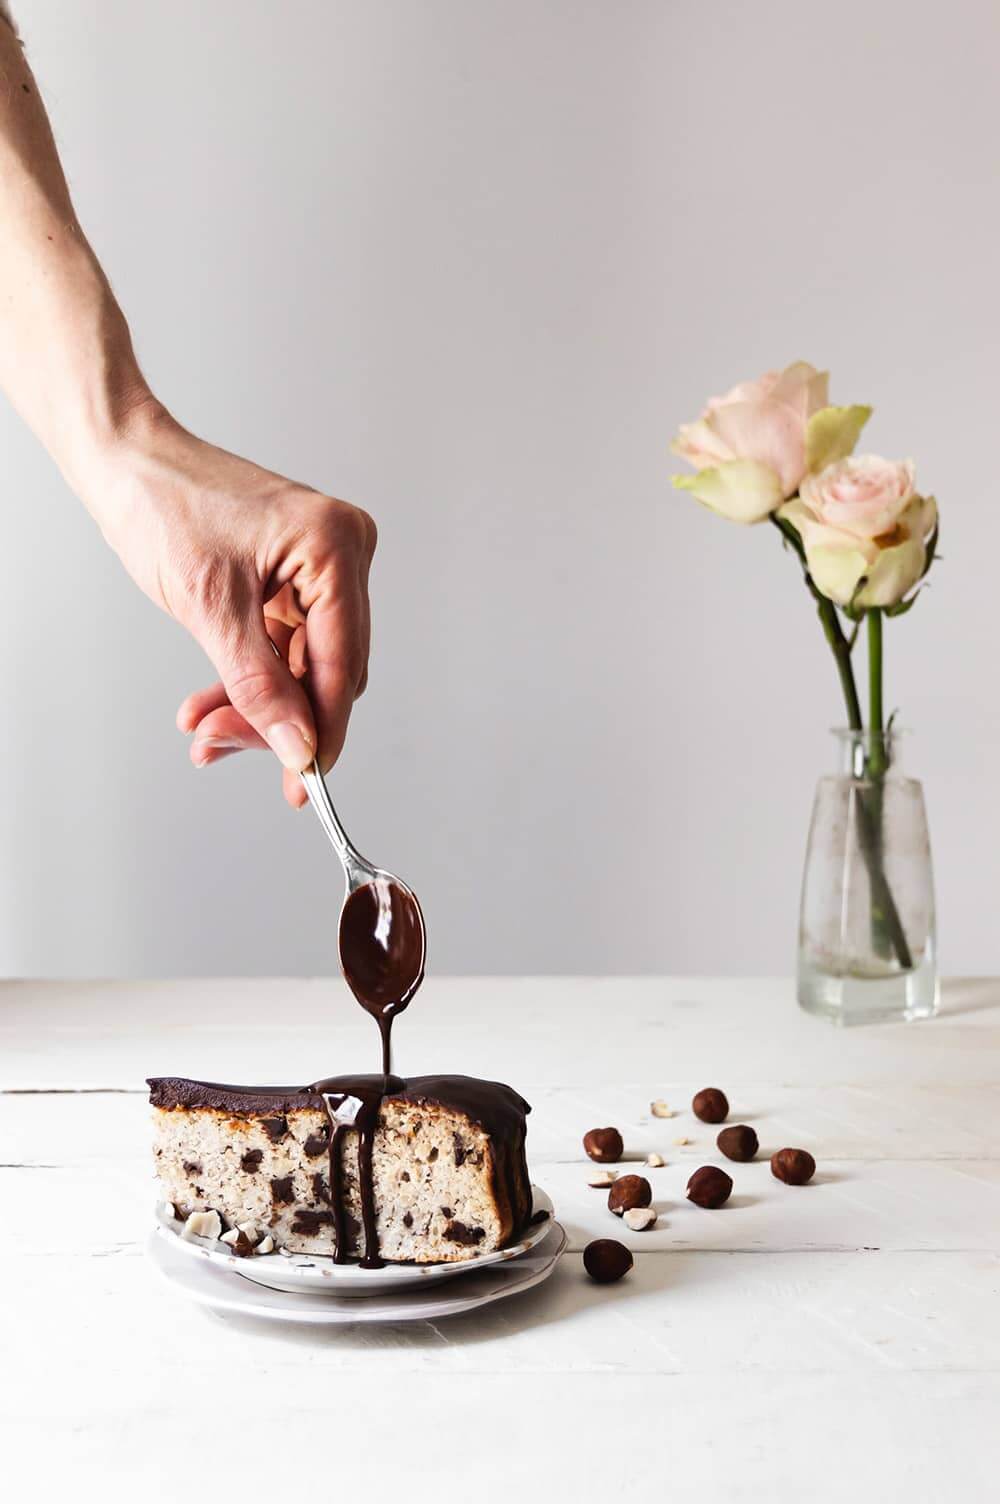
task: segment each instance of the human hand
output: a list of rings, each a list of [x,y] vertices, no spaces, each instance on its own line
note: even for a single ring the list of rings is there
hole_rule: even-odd
[[[87,499],[107,538],[144,592],[192,633],[216,668],[220,681],[187,697],[177,713],[178,728],[194,735],[190,756],[196,767],[205,767],[241,749],[270,747],[282,761],[285,798],[296,808],[306,801],[298,775],[315,756],[326,772],[341,752],[353,703],[366,686],[370,636],[368,574],[376,542],[375,524],[364,511],[276,475],[193,437],[154,405],[138,414],[90,483],[102,493]],[[308,697],[301,681],[307,673]]]

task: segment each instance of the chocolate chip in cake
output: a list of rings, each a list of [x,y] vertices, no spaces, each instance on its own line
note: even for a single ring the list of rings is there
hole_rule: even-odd
[[[311,1178],[313,1194],[313,1200],[330,1205],[330,1194],[329,1187],[326,1180],[323,1175],[319,1173],[314,1173]]]
[[[437,1146],[432,1146],[429,1152],[427,1162],[430,1163],[434,1163],[438,1158],[439,1154],[439,1150]]]
[[[261,1125],[273,1143],[277,1143],[288,1131],[287,1119],[283,1116],[271,1118],[265,1118],[261,1120]]]
[[[295,1200],[295,1195],[292,1176],[273,1178],[270,1183],[273,1202],[281,1204],[292,1204]]]
[[[406,1212],[403,1216],[402,1220],[405,1227],[409,1229],[413,1227],[413,1218],[411,1212]]]
[[[238,1257],[248,1257],[253,1253],[255,1245],[243,1230],[234,1228],[223,1235],[220,1241],[228,1245],[232,1254]]]
[[[456,1168],[461,1167],[465,1161],[466,1155],[466,1151],[465,1144],[460,1134],[456,1132],[453,1135],[453,1145],[454,1161]]]
[[[479,1226],[470,1228],[461,1222],[456,1220],[449,1223],[444,1235],[448,1240],[465,1246],[472,1246],[478,1244],[485,1235],[485,1229]]]
[[[241,1159],[241,1169],[248,1174],[254,1174],[259,1170],[263,1157],[263,1151],[259,1149],[252,1149],[245,1152]]]
[[[313,1133],[308,1136],[303,1145],[303,1149],[306,1156],[312,1158],[317,1157],[328,1149],[329,1141],[328,1134]]]
[[[446,1205],[440,1207],[441,1214],[446,1218],[450,1219],[454,1215],[451,1207]]]
[[[291,1230],[292,1234],[307,1236],[314,1236],[322,1225],[332,1225],[333,1219],[332,1214],[328,1211],[317,1211],[299,1207],[295,1214],[295,1218]]]
[[[400,1179],[404,1182],[409,1182],[411,1178],[409,1172],[404,1170],[401,1174]]]
[[[184,1161],[182,1165],[183,1171],[190,1177],[198,1176],[202,1171],[202,1167],[200,1163],[192,1161]]]

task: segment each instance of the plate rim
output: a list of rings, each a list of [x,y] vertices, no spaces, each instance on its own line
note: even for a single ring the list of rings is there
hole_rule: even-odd
[[[539,1264],[515,1280],[504,1279],[487,1291],[476,1294],[462,1293],[461,1286],[448,1291],[416,1290],[411,1285],[394,1291],[385,1290],[365,1301],[331,1293],[327,1301],[313,1301],[303,1292],[283,1291],[247,1278],[237,1269],[231,1271],[207,1262],[187,1262],[180,1257],[175,1242],[164,1239],[154,1227],[147,1236],[145,1251],[160,1277],[178,1292],[199,1305],[264,1320],[319,1325],[411,1321],[432,1321],[478,1309],[538,1286],[553,1274],[568,1246],[568,1234],[555,1218],[548,1221],[544,1238],[536,1247],[536,1255],[523,1254],[507,1263],[479,1269],[483,1275],[513,1273],[521,1260]],[[256,1306],[263,1292],[280,1303]],[[554,1247],[542,1260],[540,1255],[555,1233]],[[217,1288],[197,1289],[199,1281],[215,1282]],[[296,1303],[283,1309],[284,1301]]]
[[[429,1284],[514,1261],[541,1245],[555,1221],[555,1206],[548,1192],[531,1181],[533,1214],[544,1209],[549,1216],[525,1234],[517,1244],[463,1260],[422,1264],[387,1263],[382,1269],[364,1270],[356,1263],[336,1265],[331,1255],[295,1253],[289,1256],[275,1252],[245,1259],[236,1257],[225,1244],[199,1237],[183,1238],[176,1218],[167,1218],[165,1199],[156,1202],[153,1235],[161,1236],[182,1255],[205,1260],[220,1272],[235,1272],[249,1282],[284,1294],[337,1295],[354,1298],[373,1297]],[[262,1275],[266,1272],[280,1273],[282,1283],[278,1286]]]

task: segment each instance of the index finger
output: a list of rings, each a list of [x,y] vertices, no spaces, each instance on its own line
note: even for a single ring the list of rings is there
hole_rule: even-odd
[[[308,609],[305,626],[308,669],[305,681],[315,715],[318,738],[318,762],[325,773],[334,765],[342,749],[352,708],[364,679],[367,662],[363,604],[358,580],[347,585],[334,597],[317,601]]]

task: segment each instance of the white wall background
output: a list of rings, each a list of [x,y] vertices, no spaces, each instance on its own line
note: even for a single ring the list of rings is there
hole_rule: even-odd
[[[944,964],[950,970],[1000,970],[994,895],[1000,878],[996,574],[1000,529],[996,470],[1000,13],[991,0],[955,0],[945,12],[905,0],[841,0],[835,10],[794,0],[608,4],[606,0],[211,0],[22,0],[16,7],[57,131],[82,216],[129,313],[146,370],[181,419],[207,437],[367,506],[380,523],[373,674],[333,787],[360,847],[408,877],[425,901],[433,967],[441,971],[784,971],[792,968],[800,864],[813,783],[832,755],[824,730],[840,716],[834,673],[794,567],[769,531],[728,527],[668,488],[667,438],[709,392],[799,355],[832,367],[834,400],[875,402],[869,447],[917,456],[921,481],[942,500],[944,557],[927,600],[889,633],[889,695],[916,729],[907,756],[928,787],[937,860]],[[9,975],[332,972],[340,875],[310,815],[288,813],[264,757],[194,772],[172,721],[179,699],[211,676],[196,647],[136,592],[31,437],[0,407],[6,629],[0,638],[0,971]]]

